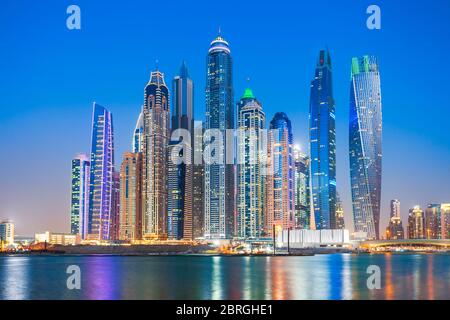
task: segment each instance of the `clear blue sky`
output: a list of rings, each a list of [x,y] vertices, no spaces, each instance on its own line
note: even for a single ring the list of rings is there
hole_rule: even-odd
[[[383,144],[382,231],[386,225],[389,199],[398,198],[402,204],[402,215],[406,220],[408,208],[416,204],[450,202],[450,105],[449,74],[450,2],[446,0],[386,1],[345,0],[303,1],[139,1],[73,0],[47,1],[3,0],[0,9],[0,217],[14,219],[18,234],[32,234],[46,230],[69,232],[71,159],[75,153],[89,151],[91,111],[93,100],[108,107],[114,114],[116,161],[118,167],[123,152],[130,149],[131,136],[143,98],[143,90],[157,59],[169,85],[182,60],[186,60],[195,84],[195,115],[202,120],[204,115],[205,62],[208,47],[220,26],[224,37],[229,41],[234,59],[235,100],[241,96],[249,79],[254,93],[261,101],[269,119],[278,111],[285,111],[292,120],[296,142],[307,150],[309,88],[319,50],[328,45],[332,55],[337,124],[337,187],[343,199],[347,225],[351,223],[348,152],[348,118],[350,63],[353,56],[373,54],[379,57],[381,71],[383,114]],[[366,9],[372,3],[381,7],[382,29],[373,31],[366,28]],[[72,3],[81,7],[81,31],[71,31],[66,28],[66,9]]]

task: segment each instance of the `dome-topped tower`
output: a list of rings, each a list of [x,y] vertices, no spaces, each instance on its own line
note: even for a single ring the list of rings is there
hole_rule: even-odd
[[[229,45],[227,41],[220,35],[219,35],[211,42],[210,46],[209,53],[220,51],[224,51],[228,53],[230,53]]]

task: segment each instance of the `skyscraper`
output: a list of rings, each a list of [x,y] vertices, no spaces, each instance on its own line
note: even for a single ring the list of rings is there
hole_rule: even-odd
[[[205,225],[204,218],[204,174],[203,151],[203,134],[204,132],[201,120],[194,122],[194,132],[193,136],[194,140],[193,146],[194,152],[193,179],[193,186],[192,190],[193,196],[193,223],[193,238],[200,238],[204,236],[204,230]]]
[[[379,239],[380,204],[381,192],[382,152],[382,111],[380,77],[378,63],[374,56],[365,56],[361,58],[353,58],[352,64],[350,100],[349,138],[350,172],[354,223],[355,231],[360,232],[367,232],[367,239]]]
[[[78,154],[72,161],[72,174],[71,197],[71,234],[77,235],[78,234],[84,239],[87,233],[87,221],[89,205],[89,188],[90,166],[89,156],[85,154]]]
[[[404,239],[404,229],[402,223],[400,212],[400,201],[396,199],[390,201],[390,218],[388,227],[386,229],[386,238],[390,240],[395,240]]]
[[[246,89],[244,94],[237,105],[238,113],[238,122],[237,127],[238,131],[237,162],[237,237],[245,239],[251,238],[254,239],[258,238],[263,234],[264,210],[264,180],[261,163],[262,159],[260,155],[264,145],[262,140],[265,133],[265,113],[263,112],[261,103],[257,100],[250,89]]]
[[[143,111],[141,111],[138,118],[135,129],[133,133],[132,146],[132,152],[135,153],[142,152],[143,148],[143,142],[144,126]]]
[[[143,237],[149,239],[163,239],[167,238],[167,215],[168,209],[167,178],[168,172],[167,168],[168,160],[168,147],[170,136],[169,113],[169,90],[165,83],[163,74],[159,70],[151,72],[150,80],[144,89],[144,103],[143,116],[144,120],[143,157]]]
[[[294,186],[295,194],[295,227],[302,229],[310,229],[310,217],[311,213],[310,200],[310,160],[298,147],[294,147],[293,151],[295,170]]]
[[[339,196],[339,194],[340,193],[336,192],[336,208],[335,221],[336,221],[335,225],[335,229],[345,229],[345,225],[344,212],[343,204]]]
[[[113,174],[112,200],[111,217],[110,233],[109,240],[119,240],[120,226],[120,172],[114,171]]]
[[[193,181],[194,177],[193,156],[192,146],[194,137],[193,100],[193,83],[189,75],[185,62],[183,62],[178,76],[173,79],[173,102],[172,125],[172,138],[180,137],[171,141],[170,156],[174,150],[182,160],[180,163],[176,163],[169,158],[169,189],[168,193],[169,197],[169,212],[168,221],[169,237],[175,239],[193,239],[193,203],[194,199],[193,194]],[[179,132],[182,128],[184,132]],[[182,137],[185,133],[187,136]]]
[[[333,98],[332,83],[332,72],[331,59],[328,50],[321,50],[315,72],[315,77],[311,83],[310,100],[309,130],[311,165],[311,178],[313,209],[314,210],[316,229],[336,229],[336,142],[335,119],[335,103]]]
[[[227,137],[226,130],[234,128],[233,90],[232,75],[232,60],[228,43],[224,38],[218,36],[211,43],[207,57],[206,97],[205,146],[205,167],[204,184],[205,200],[204,204],[205,212],[205,239],[222,239],[231,238],[234,234],[234,217],[235,213],[234,188],[234,164],[233,139]]]
[[[425,211],[425,235],[427,239],[440,239],[442,235],[441,228],[441,204],[428,204],[428,205]]]
[[[441,206],[441,238],[444,239],[450,239],[450,203],[442,203]]]
[[[91,149],[91,157],[89,199],[89,206],[87,238],[91,240],[108,240],[110,235],[110,228],[112,205],[113,177],[114,165],[113,119],[111,113],[104,107],[94,102],[93,107],[92,134]]]
[[[420,206],[414,206],[416,207],[410,209],[409,211],[408,224],[408,238],[411,239],[424,239],[426,238],[425,229],[425,222],[424,213]]]
[[[119,240],[140,240],[142,237],[142,153],[124,153],[120,171],[120,223]]]
[[[295,203],[294,194],[294,164],[292,151],[293,145],[293,140],[291,122],[285,113],[280,112],[275,114],[271,121],[267,140],[268,174],[266,178],[266,216],[265,229],[270,236],[274,236],[273,231],[274,226],[276,234],[283,229],[287,229],[293,227],[295,222],[294,217],[294,207]]]

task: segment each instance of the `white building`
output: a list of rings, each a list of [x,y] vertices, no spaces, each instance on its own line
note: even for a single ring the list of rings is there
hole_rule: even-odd
[[[277,247],[287,247],[288,241],[288,232],[289,234],[289,246],[292,248],[307,248],[331,245],[341,246],[350,244],[350,235],[348,230],[344,229],[326,229],[318,230],[298,229],[294,229],[289,231],[285,229],[277,234],[276,243]]]
[[[14,224],[9,221],[5,220],[0,222],[0,245],[4,245],[8,246],[14,244]]]

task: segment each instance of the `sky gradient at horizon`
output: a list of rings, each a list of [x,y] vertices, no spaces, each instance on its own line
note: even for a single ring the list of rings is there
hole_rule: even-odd
[[[292,121],[294,139],[305,152],[308,147],[309,90],[319,52],[324,46],[330,49],[333,68],[334,97],[336,102],[337,174],[337,189],[343,201],[346,223],[352,230],[352,218],[348,150],[348,121],[351,57],[372,54],[379,58],[382,90],[383,116],[383,159],[381,229],[383,235],[389,214],[389,200],[399,198],[405,229],[408,208],[418,204],[450,202],[450,91],[448,87],[450,68],[448,57],[450,50],[450,1],[387,1],[284,1],[274,4],[257,1],[197,2],[173,1],[166,3],[159,1],[85,1],[36,2],[21,0],[7,0],[2,2],[0,13],[0,68],[2,76],[0,80],[0,217],[15,220],[17,234],[28,235],[49,230],[56,232],[69,232],[71,160],[76,153],[90,151],[90,130],[93,101],[105,106],[113,113],[117,169],[120,164],[123,152],[130,150],[132,134],[143,99],[143,91],[157,60],[170,90],[182,60],[186,60],[195,88],[195,117],[204,120],[205,104],[206,56],[210,41],[216,36],[219,26],[230,47],[234,62],[234,97],[237,102],[248,85],[262,104],[269,122],[277,111],[285,112]],[[70,31],[66,27],[66,9],[72,3],[81,7],[81,30]],[[381,7],[381,30],[367,30],[366,25],[366,9],[372,3]]]

